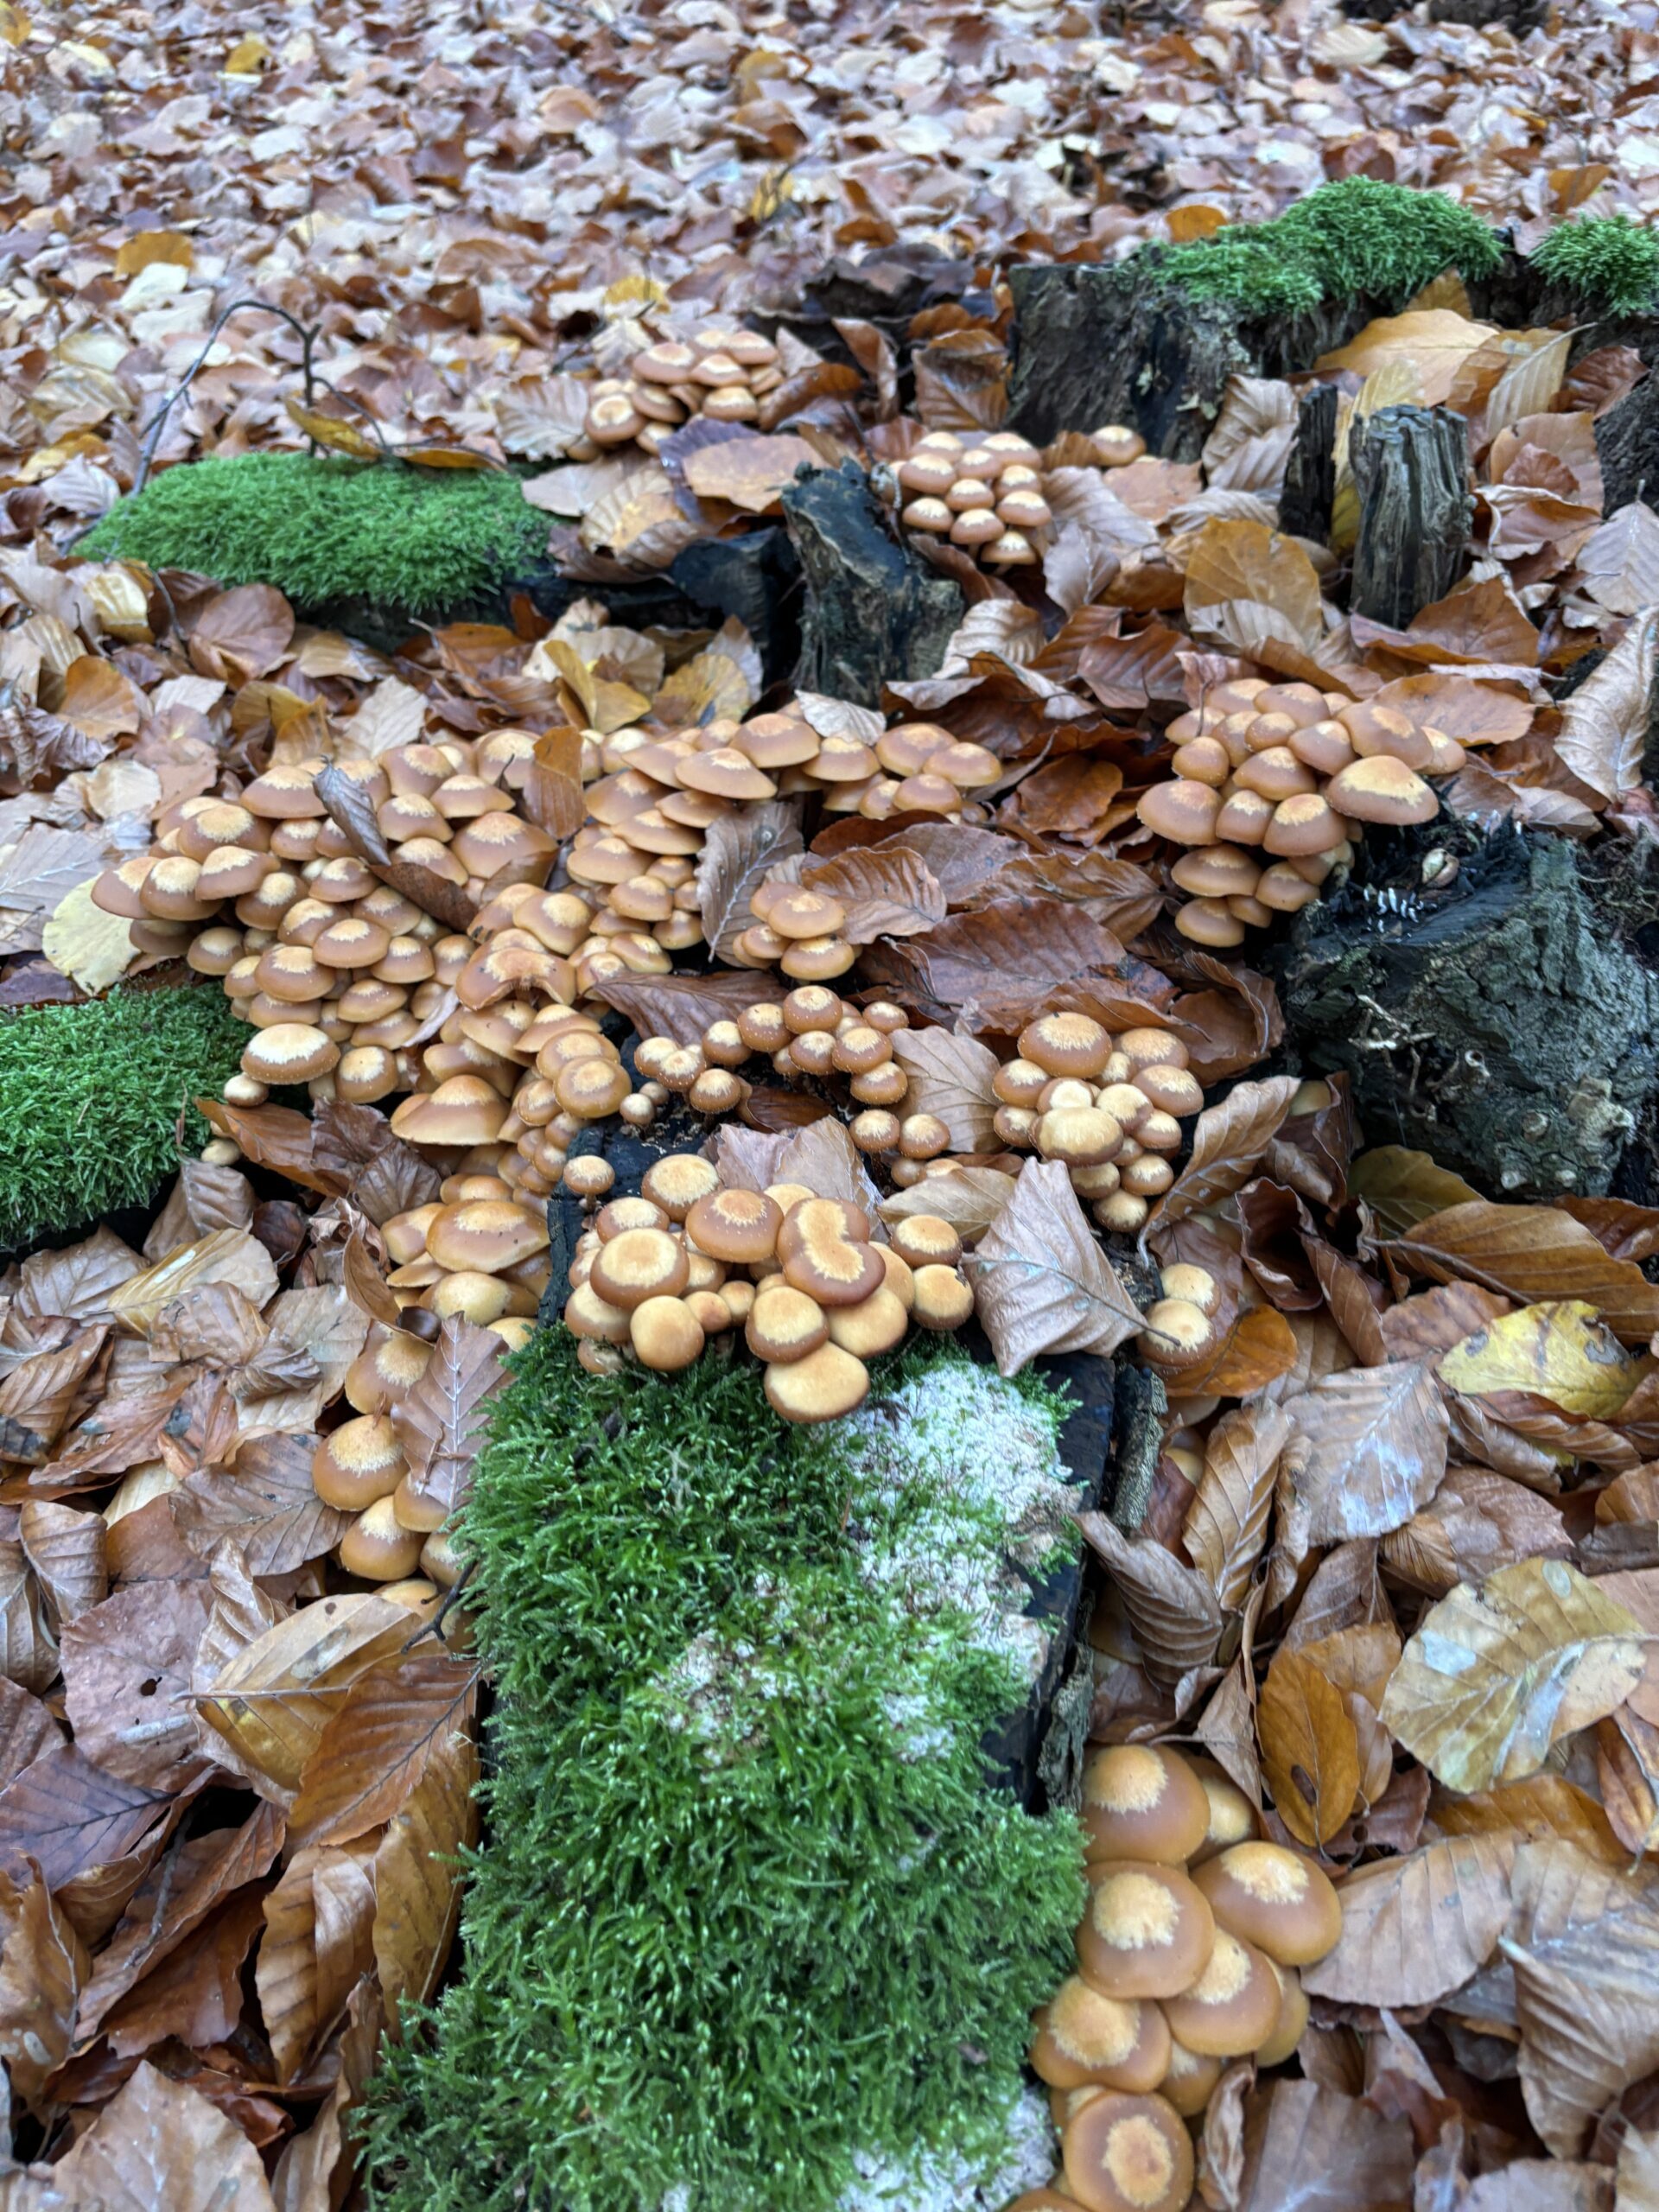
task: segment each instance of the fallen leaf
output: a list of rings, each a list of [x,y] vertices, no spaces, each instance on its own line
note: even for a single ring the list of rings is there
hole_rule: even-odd
[[[1529,1560],[1501,1569],[1478,1589],[1461,1584],[1430,1610],[1408,1643],[1383,1700],[1382,1718],[1401,1744],[1451,1788],[1471,1792],[1538,1772],[1554,1742],[1619,1707],[1641,1676],[1647,1643],[1629,1611],[1562,1560]]]
[[[1222,1632],[1222,1610],[1208,1581],[1151,1539],[1128,1537],[1103,1514],[1088,1510],[1077,1516],[1082,1535],[1110,1571],[1143,1656],[1145,1669],[1154,1682],[1170,1686],[1212,1659]]]
[[[1647,1362],[1628,1356],[1611,1332],[1599,1323],[1594,1308],[1579,1300],[1527,1306],[1497,1319],[1446,1352],[1438,1370],[1444,1382],[1460,1391],[1479,1395],[1513,1390],[1532,1393],[1566,1412],[1605,1421],[1614,1419],[1646,1370]]]
[[[922,1183],[897,1192],[880,1203],[880,1218],[892,1224],[918,1213],[936,1214],[955,1228],[965,1244],[973,1246],[1006,1207],[1015,1188],[1015,1178],[998,1169],[957,1166],[946,1176],[926,1178]]]
[[[193,1662],[213,1602],[209,1585],[192,1582],[138,1583],[124,1587],[66,1624],[61,1635],[66,1709],[78,1744],[105,1772],[154,1791],[181,1789],[200,1771],[202,1753],[189,1700]]]
[[[1478,1582],[1501,1567],[1529,1557],[1572,1557],[1573,1548],[1560,1510],[1522,1484],[1483,1466],[1449,1466],[1438,1492],[1422,1510],[1382,1538],[1382,1554],[1392,1571],[1414,1587],[1439,1598],[1459,1582]]]
[[[279,2082],[289,2082],[325,2036],[372,1960],[372,1932],[376,1910],[373,1839],[364,1839],[349,1845],[303,1847],[294,1853],[276,1885],[264,1900],[264,1933],[255,1967],[256,1985]]]
[[[90,996],[99,995],[124,975],[139,954],[130,940],[130,924],[97,907],[92,901],[92,883],[90,880],[75,887],[60,901],[41,929],[41,948],[48,961]]]
[[[1502,1836],[1472,1835],[1432,1842],[1402,1857],[1376,1862],[1351,1874],[1342,1886],[1343,1924],[1338,1944],[1324,1959],[1303,1969],[1303,1986],[1313,1995],[1392,2008],[1434,2004],[1470,1980],[1491,1957],[1510,1920],[1510,1878],[1516,1847]]]
[[[1280,2078],[1260,2088],[1246,2113],[1244,2174],[1235,2212],[1352,2212],[1361,2205],[1377,2212],[1402,2212],[1412,2197],[1413,2142],[1410,2125],[1404,2118],[1384,2118],[1373,2106],[1312,2081]]]
[[[802,870],[802,886],[842,902],[847,917],[836,934],[854,945],[868,944],[880,936],[912,936],[930,931],[945,920],[947,910],[944,889],[916,854],[899,845],[886,845],[855,849],[823,861],[815,861]]]
[[[1284,1410],[1305,1450],[1295,1476],[1297,1495],[1308,1504],[1310,1540],[1327,1543],[1381,1535],[1402,1526],[1432,1497],[1446,1469],[1449,1423],[1429,1362],[1408,1361],[1326,1375],[1299,1395],[1284,1401]]]
[[[1184,1526],[1183,1539],[1189,1560],[1208,1580],[1224,1611],[1231,1611],[1241,1604],[1265,1538],[1279,1457],[1289,1435],[1289,1423],[1281,1408],[1240,1407],[1221,1416],[1205,1440],[1204,1469]]]
[[[1240,1082],[1218,1105],[1205,1108],[1193,1125],[1189,1158],[1155,1211],[1153,1226],[1164,1228],[1189,1215],[1205,1211],[1249,1182],[1268,1145],[1287,1119],[1299,1082],[1293,1077],[1275,1077],[1259,1082]]]
[[[1659,606],[1650,606],[1637,615],[1605,658],[1562,703],[1560,727],[1555,740],[1555,755],[1579,781],[1612,803],[1643,785],[1643,755],[1647,741],[1656,643],[1659,639]]]
[[[272,2212],[272,2200],[259,2154],[239,2127],[203,2095],[184,2083],[173,2082],[145,2060],[52,2170],[53,2187],[60,2193],[67,2212]]]
[[[978,1316],[992,1344],[1001,1374],[1010,1376],[1042,1352],[1086,1351],[1106,1357],[1140,1330],[1141,1316],[1094,1237],[1062,1163],[1029,1160],[1022,1166],[1012,1196],[965,1264],[975,1288]]]
[[[474,1793],[478,1774],[477,1746],[467,1729],[457,1725],[438,1738],[411,1796],[391,1821],[374,1859],[376,1910],[373,1928],[373,1951],[391,2025],[397,2032],[401,2002],[421,2005],[429,1997],[452,1939],[460,1910],[460,1893],[452,1861],[477,1840],[478,1812]]]
[[[935,1115],[948,1128],[951,1152],[969,1154],[995,1150],[1000,1146],[992,1125],[1001,1103],[991,1086],[1001,1065],[996,1054],[971,1037],[960,1036],[941,1027],[912,1028],[896,1032],[892,1039],[893,1058],[908,1077],[905,1111]]]
[[[406,1494],[429,1510],[442,1512],[446,1519],[463,1501],[470,1486],[483,1402],[507,1379],[501,1362],[502,1341],[488,1330],[454,1314],[445,1319],[420,1379],[392,1408],[393,1426],[409,1465]]]
[[[716,819],[707,830],[696,875],[701,922],[707,944],[716,958],[730,962],[734,939],[756,921],[748,902],[772,868],[803,850],[797,808],[785,801],[769,801]]]
[[[436,1645],[405,1652],[359,1676],[325,1729],[308,1766],[289,1818],[289,1840],[297,1847],[349,1841],[391,1818],[418,1783],[429,1759],[450,1732],[471,1726],[477,1675],[475,1668]]]
[[[698,496],[727,500],[751,513],[762,514],[776,509],[781,490],[792,481],[798,467],[817,466],[818,456],[804,439],[796,435],[750,434],[688,452],[681,463],[686,481]]]
[[[1346,368],[1364,378],[1393,361],[1408,361],[1419,374],[1423,405],[1434,406],[1445,404],[1465,360],[1498,334],[1493,325],[1473,321],[1446,308],[1430,308],[1373,320],[1343,347],[1325,354],[1313,365],[1317,372]]]
[[[1580,1300],[1592,1306],[1623,1341],[1645,1344],[1659,1327],[1659,1292],[1631,1262],[1612,1259],[1590,1230],[1559,1210],[1543,1206],[1504,1206],[1480,1199],[1458,1204],[1419,1221],[1389,1248],[1401,1264],[1442,1282],[1462,1279],[1520,1300]]]
[[[12,2092],[36,2111],[41,2109],[47,2080],[66,2058],[71,2044],[78,1993],[91,1964],[86,1948],[38,1873],[34,1872],[9,1918],[3,1948],[0,1953],[0,2057],[5,2060]]]
[[[1592,2120],[1659,2062],[1659,1912],[1640,1904],[1607,1920],[1580,1923],[1545,1948],[1532,1949],[1511,1940],[1504,1946],[1512,1967],[1521,2042],[1519,2071],[1529,2119],[1554,2157],[1569,2159],[1581,2153]]]
[[[1361,1772],[1355,1727],[1338,1690],[1303,1652],[1282,1649],[1276,1655],[1261,1688],[1257,1713],[1264,1774],[1281,1818],[1300,1840],[1313,1847],[1329,1840],[1347,1820],[1358,1793]]]
[[[0,1794],[0,1866],[16,1872],[28,1859],[36,1862],[48,1883],[57,1891],[84,1870],[119,1859],[168,1810],[170,1797],[106,1774],[75,1745],[62,1744],[48,1750],[20,1771]]]

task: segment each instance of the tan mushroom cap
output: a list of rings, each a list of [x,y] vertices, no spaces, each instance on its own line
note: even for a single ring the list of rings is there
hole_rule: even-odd
[[[673,1154],[655,1161],[641,1179],[641,1195],[659,1208],[676,1224],[684,1220],[695,1202],[719,1188],[719,1176],[712,1163],[695,1154]]]
[[[657,1294],[642,1300],[630,1313],[629,1332],[632,1347],[645,1366],[658,1371],[674,1372],[691,1365],[702,1354],[706,1334],[690,1305],[677,1295]]]
[[[1020,1058],[1043,1070],[1047,1075],[1096,1077],[1103,1071],[1113,1049],[1109,1033],[1095,1018],[1082,1013],[1056,1013],[1041,1015],[1020,1033],[1017,1049]]]
[[[962,1255],[962,1239],[954,1226],[941,1216],[920,1212],[906,1217],[893,1225],[890,1234],[891,1248],[914,1269],[933,1264],[954,1269]]]
[[[339,1048],[321,1029],[307,1023],[285,1020],[261,1029],[241,1054],[241,1071],[249,1077],[274,1087],[311,1080],[329,1071],[340,1058]]]
[[[1127,1859],[1181,1866],[1200,1845],[1206,1832],[1210,1807],[1199,1778],[1179,1753],[1161,1746],[1123,1745],[1109,1746],[1090,1755],[1084,1767],[1081,1815],[1087,1837],[1086,1853],[1090,1859]]]
[[[1189,899],[1178,910],[1174,918],[1177,931],[1192,942],[1214,949],[1229,949],[1243,943],[1245,925],[1221,899],[1202,897]]]
[[[690,1243],[710,1257],[731,1264],[752,1265],[772,1257],[784,1217],[778,1205],[763,1193],[740,1189],[721,1189],[697,1198],[684,1216],[684,1230]]]
[[[315,961],[323,968],[341,970],[374,968],[385,956],[391,944],[391,932],[376,921],[352,913],[330,923],[313,942],[310,950]]]
[[[1101,1861],[1089,1868],[1092,1892],[1076,1939],[1080,1971],[1091,1986],[1112,1996],[1168,1998],[1190,1986],[1207,1961],[1214,1942],[1215,1923],[1207,1900],[1182,1871],[1153,1861]]]
[[[868,1239],[868,1222],[862,1236],[854,1233],[855,1220],[864,1219],[858,1211],[836,1201],[811,1198],[798,1204],[787,1214],[778,1239],[778,1253],[787,1283],[823,1306],[854,1306],[861,1303],[883,1285],[886,1273]]]
[[[1065,2185],[1086,2212],[1184,2212],[1192,2190],[1195,2163],[1192,2141],[1178,2113],[1157,2094],[1135,2095],[1108,2089],[1083,2106],[1067,2125],[1063,2139],[1063,2174]]]
[[[870,1378],[861,1359],[828,1341],[803,1357],[784,1364],[770,1363],[765,1370],[764,1389],[769,1403],[780,1417],[794,1423],[814,1423],[843,1416],[857,1408],[868,1394]]]
[[[494,1274],[548,1248],[550,1235],[539,1214],[508,1200],[484,1199],[446,1206],[431,1220],[427,1230],[427,1251],[442,1267],[452,1271],[472,1270]]]
[[[973,1288],[955,1268],[938,1264],[926,1264],[914,1268],[912,1317],[918,1325],[937,1332],[950,1332],[963,1325],[972,1315],[975,1304]]]
[[[808,1295],[780,1282],[779,1287],[766,1287],[756,1296],[747,1318],[746,1340],[754,1357],[769,1363],[783,1364],[802,1358],[828,1341],[829,1329],[824,1309]]]
[[[1176,779],[1152,785],[1142,795],[1137,805],[1137,817],[1148,830],[1177,843],[1198,846],[1214,842],[1223,834],[1217,827],[1223,804],[1217,791],[1211,786],[1189,779]]]
[[[1246,849],[1227,844],[1191,848],[1172,865],[1171,877],[1179,888],[1197,896],[1214,898],[1253,894],[1262,872],[1262,865]]]
[[[777,785],[772,777],[762,772],[747,753],[733,745],[692,754],[679,763],[678,779],[683,788],[731,800],[754,801],[769,798],[776,795]],[[625,835],[630,825],[623,824]]]
[[[579,1338],[617,1346],[629,1342],[629,1312],[603,1300],[589,1280],[573,1287],[562,1315],[566,1327]]]
[[[1318,791],[1290,796],[1276,804],[1262,840],[1264,850],[1278,857],[1302,856],[1331,851],[1344,840],[1346,829],[1327,798]]]
[[[419,1531],[405,1530],[397,1520],[392,1497],[387,1495],[369,1506],[346,1533],[340,1544],[337,1554],[341,1568],[353,1576],[378,1582],[396,1582],[411,1576],[418,1565],[424,1538]]]
[[[830,936],[841,929],[846,919],[846,907],[838,899],[796,885],[769,899],[763,918],[765,924],[780,937],[792,941]]]
[[[1432,787],[1393,755],[1385,753],[1357,760],[1331,779],[1325,793],[1331,805],[1345,819],[1389,824],[1415,824],[1433,819],[1440,811],[1440,802]]]
[[[813,761],[820,749],[821,739],[809,724],[791,715],[767,714],[753,717],[739,730],[733,745],[764,772],[801,766]]]
[[[401,1329],[390,1330],[377,1322],[372,1330],[367,1343],[346,1371],[343,1388],[347,1403],[360,1413],[378,1413],[403,1398],[423,1374],[432,1355],[432,1346]]]
[[[284,821],[322,817],[327,810],[316,791],[315,780],[319,762],[275,765],[245,788],[239,801],[247,812],[263,819]]]
[[[1163,2000],[1170,2032],[1196,2054],[1231,2057],[1255,2050],[1273,2034],[1278,2022],[1282,2003],[1281,1989],[1272,1962],[1260,1949],[1217,1927],[1211,1953],[1202,1971],[1185,1990]]]
[[[500,1093],[483,1077],[461,1075],[445,1078],[430,1094],[415,1094],[404,1100],[391,1115],[392,1131],[413,1141],[440,1146],[475,1146],[496,1141],[507,1112]]]
[[[1281,1966],[1303,1966],[1324,1958],[1341,1935],[1342,1912],[1338,1894],[1324,1872],[1304,1855],[1265,1840],[1238,1842],[1205,1862],[1195,1872],[1194,1881],[1210,1902],[1218,1926],[1259,1948]]]
[[[909,1313],[903,1300],[886,1281],[886,1266],[882,1267],[883,1284],[858,1305],[830,1306],[825,1313],[830,1343],[864,1359],[873,1358],[900,1344],[908,1332]]]
[[[628,1313],[648,1299],[661,1296],[677,1297],[690,1281],[690,1260],[683,1242],[661,1229],[627,1230],[602,1244],[594,1257],[588,1281],[597,1296],[613,1306]]]
[[[1217,2056],[1193,2053],[1172,2036],[1169,2063],[1164,2077],[1155,2088],[1182,2117],[1193,2118],[1204,2112],[1224,2069],[1224,2061]]]
[[[375,1413],[346,1421],[319,1442],[312,1460],[312,1483],[321,1501],[336,1509],[360,1512],[382,1497],[390,1497],[407,1471],[407,1463],[391,1422],[384,1414]]]
[[[1170,2053],[1170,2036],[1160,2008],[1154,2003],[1110,1999],[1090,1988],[1080,1977],[1071,1976],[1036,2017],[1037,2033],[1030,2052],[1030,2064],[1041,2080],[1055,2088],[1069,2089],[1091,2085],[1141,2093],[1156,2088],[1166,2071]]]

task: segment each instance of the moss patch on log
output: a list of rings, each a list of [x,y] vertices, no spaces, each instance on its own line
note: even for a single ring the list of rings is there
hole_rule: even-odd
[[[709,1358],[680,1376],[586,1376],[563,1332],[543,1333],[496,1405],[461,1534],[482,1654],[498,1697],[486,1786],[488,1833],[466,1892],[462,1978],[412,2031],[371,2092],[371,2202],[404,2212],[482,2212],[543,2203],[566,2212],[830,2212],[869,2179],[944,2151],[959,2180],[1006,2166],[1015,2137],[1029,2012],[1065,1970],[1082,1891],[1080,1841],[1069,1813],[1033,1818],[988,1782],[982,1734],[1027,1692],[1031,1660],[1019,1630],[1021,1569],[1039,1573],[1072,1542],[1058,1394],[1034,1380],[1007,1383],[950,1347],[924,1346],[882,1365],[868,1412],[831,1429],[788,1428],[769,1411],[753,1366]]]
[[[1531,266],[1550,284],[1584,306],[1606,315],[1634,315],[1651,310],[1659,294],[1659,232],[1635,223],[1622,213],[1602,218],[1588,218],[1561,223],[1543,238],[1531,257]]]
[[[216,983],[150,989],[118,988],[107,998],[75,1005],[48,1005],[0,1014],[0,1249],[14,1249],[84,1224],[116,1209],[147,1202],[177,1165],[175,1135],[182,1114],[184,1149],[196,1153],[213,1134],[191,1103],[199,1095],[215,1096],[237,1067],[248,1033]]]
[[[534,566],[546,552],[548,518],[524,501],[518,476],[499,471],[448,471],[289,453],[262,452],[175,466],[112,509],[81,544],[87,556],[194,571],[227,586],[261,582],[275,585],[302,611],[360,600],[412,619],[448,616]]]

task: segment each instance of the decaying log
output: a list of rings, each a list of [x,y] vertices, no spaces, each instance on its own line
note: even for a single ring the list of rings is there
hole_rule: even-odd
[[[879,705],[883,683],[935,674],[965,609],[958,585],[897,542],[864,472],[850,461],[836,470],[803,470],[781,495],[786,522],[806,582],[797,686],[869,706]]]
[[[1300,402],[1294,440],[1288,456],[1280,501],[1279,523],[1284,532],[1324,543],[1329,534],[1336,479],[1334,449],[1340,395],[1335,385],[1315,386]]]
[[[1349,453],[1361,509],[1351,602],[1354,613],[1402,628],[1422,608],[1447,594],[1461,573],[1473,505],[1468,485],[1466,429],[1464,418],[1446,408],[1386,407],[1352,426]]]

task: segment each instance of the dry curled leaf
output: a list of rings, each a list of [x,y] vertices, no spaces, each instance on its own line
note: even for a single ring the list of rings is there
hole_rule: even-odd
[[[463,1501],[470,1484],[484,1401],[505,1381],[501,1340],[489,1331],[454,1314],[445,1319],[421,1378],[393,1408],[393,1425],[409,1465],[408,1494],[447,1518]]]
[[[1008,1202],[989,1227],[966,1265],[975,1286],[978,1314],[1004,1376],[1012,1376],[1040,1354],[1081,1351],[1106,1357],[1140,1330],[1141,1317],[1089,1227],[1064,1165],[1030,1160],[1023,1165]]]
[[[1151,1539],[1128,1537],[1104,1515],[1087,1511],[1077,1517],[1082,1535],[1110,1570],[1143,1655],[1147,1671],[1155,1682],[1170,1686],[1213,1657],[1222,1630],[1222,1609],[1207,1581]]]
[[[1337,1947],[1322,1960],[1303,1970],[1303,1986],[1314,1994],[1351,2002],[1393,2007],[1433,2004],[1469,1980],[1491,1957],[1510,1917],[1510,1878],[1516,1846],[1509,1837],[1475,1835],[1432,1842],[1402,1857],[1382,1860],[1355,1872],[1343,1885],[1343,1926]]]
[[[1281,1649],[1262,1685],[1257,1713],[1264,1774],[1281,1818],[1298,1839],[1312,1847],[1328,1841],[1349,1818],[1360,1789],[1361,1768],[1356,1728],[1341,1694],[1306,1652]]]
[[[1266,1535],[1279,1456],[1289,1434],[1289,1424],[1281,1408],[1264,1406],[1231,1410],[1217,1421],[1205,1441],[1204,1470],[1182,1533],[1187,1555],[1211,1584],[1225,1611],[1241,1604]]]
[[[1300,1395],[1284,1401],[1284,1409],[1305,1450],[1297,1472],[1297,1492],[1309,1507],[1311,1541],[1329,1543],[1380,1535],[1402,1525],[1432,1497],[1446,1470],[1449,1423],[1431,1366],[1427,1361],[1405,1361],[1326,1375]]]
[[[1286,1120],[1299,1084],[1295,1077],[1281,1077],[1239,1084],[1216,1106],[1205,1108],[1193,1125],[1190,1157],[1155,1211],[1154,1226],[1163,1227],[1209,1207],[1242,1188],[1249,1180],[1268,1147]]]
[[[1449,1350],[1438,1364],[1441,1381],[1459,1392],[1481,1395],[1506,1391],[1528,1391],[1566,1412],[1603,1421],[1613,1420],[1651,1363],[1626,1355],[1612,1332],[1601,1325],[1592,1306],[1576,1300],[1529,1306],[1495,1319]]]
[[[948,1128],[951,1151],[969,1154],[997,1149],[993,1122],[1001,1103],[992,1086],[1001,1064],[994,1052],[974,1039],[938,1027],[905,1029],[893,1037],[893,1057],[908,1077],[904,1111],[934,1115]]]
[[[718,817],[707,830],[696,875],[701,922],[707,944],[718,958],[729,963],[735,938],[755,923],[749,899],[773,866],[803,851],[798,809],[786,802],[771,801],[743,811]]]

